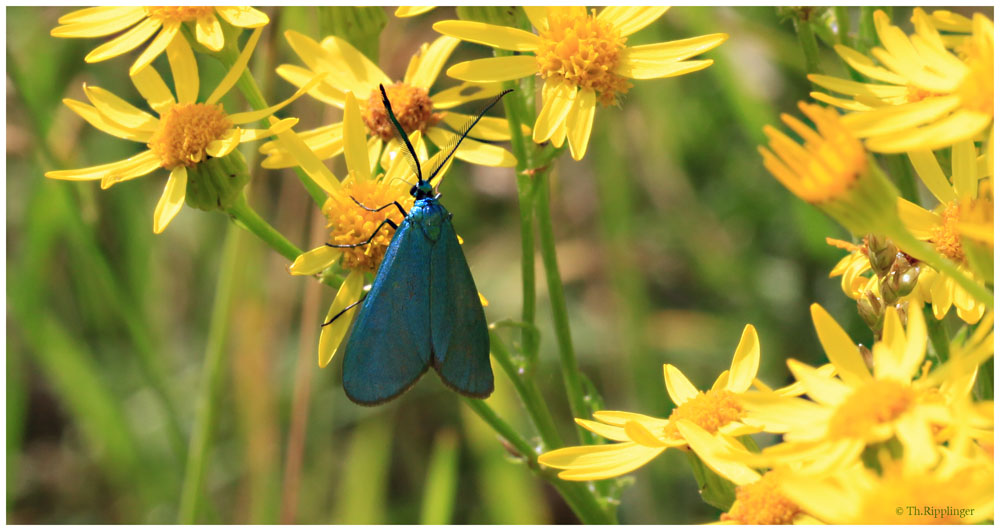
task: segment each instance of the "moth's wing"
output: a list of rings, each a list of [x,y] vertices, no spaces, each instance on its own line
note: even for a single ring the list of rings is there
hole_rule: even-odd
[[[432,363],[445,384],[463,395],[479,398],[490,396],[494,388],[494,379],[489,357],[489,337],[484,311],[470,270],[450,220],[446,217],[443,222],[440,235],[431,252],[430,263],[430,320],[433,350]]]
[[[343,366],[343,387],[349,399],[363,405],[375,405],[392,399],[409,389],[428,368],[431,356],[430,324],[428,315],[429,299],[429,283],[427,273],[431,250],[431,243],[419,228],[405,219],[397,230],[388,248],[370,291],[357,317],[345,350]]]

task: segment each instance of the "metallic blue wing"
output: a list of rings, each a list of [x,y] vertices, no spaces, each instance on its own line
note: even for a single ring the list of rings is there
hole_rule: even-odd
[[[471,397],[484,398],[490,395],[494,388],[493,374],[489,357],[489,340],[484,311],[470,270],[448,215],[442,220],[440,236],[430,252],[430,326],[433,349],[432,363],[445,384],[460,393]]]
[[[428,310],[430,304],[427,266],[430,258],[432,243],[408,217],[400,224],[386,252],[370,291],[357,316],[345,350],[343,366],[343,387],[349,399],[363,405],[375,405],[389,400],[408,390],[428,368],[431,357],[431,326]]]

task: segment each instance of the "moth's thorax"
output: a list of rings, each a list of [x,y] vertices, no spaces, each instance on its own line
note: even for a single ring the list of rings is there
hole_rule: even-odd
[[[420,227],[425,236],[430,240],[436,242],[440,236],[442,223],[450,218],[451,214],[441,205],[436,197],[427,197],[416,200],[407,217],[407,221]]]

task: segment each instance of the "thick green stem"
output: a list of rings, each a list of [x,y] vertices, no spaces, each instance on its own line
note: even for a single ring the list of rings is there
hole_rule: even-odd
[[[289,241],[278,231],[257,214],[247,201],[245,195],[241,195],[237,201],[226,211],[231,215],[247,230],[259,238],[288,260],[293,261],[303,252]]]
[[[519,370],[506,347],[496,333],[492,332],[490,336],[491,353],[512,382],[524,406],[532,420],[547,449],[558,449],[563,443],[550,412],[533,378]]]
[[[539,246],[544,266],[559,354],[563,379],[572,414],[577,418],[590,418],[590,413],[584,398],[577,361],[573,346],[565,297],[557,259],[555,241],[550,209],[549,186],[547,170],[540,170],[536,175],[538,190],[536,210],[538,220]],[[591,432],[577,425],[577,430],[583,444],[594,444],[598,441]]]
[[[849,45],[849,33],[850,19],[847,6],[836,6],[833,8],[835,20],[837,25],[836,32],[837,41],[843,45]]]
[[[239,261],[240,231],[231,224],[227,232],[219,270],[217,286],[210,321],[195,423],[190,439],[181,496],[178,521],[182,524],[193,524],[196,520],[199,503],[206,497],[203,491],[204,478],[213,427],[216,420],[224,374],[223,370],[228,330],[233,299],[236,271],[241,265]]]
[[[819,51],[813,30],[809,20],[801,18],[794,18],[794,24],[800,44],[804,52],[806,63],[806,69],[808,73],[819,73]]]
[[[483,400],[463,397],[462,400],[485,422],[499,435],[505,439],[525,460],[529,467],[537,469],[537,459],[538,455],[534,448],[512,427],[505,421]]]

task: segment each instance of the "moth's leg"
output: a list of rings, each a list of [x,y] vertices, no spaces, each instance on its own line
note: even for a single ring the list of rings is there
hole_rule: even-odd
[[[372,240],[385,225],[390,225],[394,230],[398,229],[398,225],[386,217],[365,241],[353,244],[333,244],[327,243],[324,245],[335,248],[351,248],[363,246],[369,244]]]
[[[332,317],[326,322],[320,325],[324,327],[331,324],[339,318],[345,313],[356,306],[362,303],[367,297],[367,292],[359,300],[349,305]]]
[[[357,205],[366,210],[372,212],[378,212],[382,210],[391,206],[396,206],[401,214],[402,214],[405,218],[408,214],[399,202],[395,201],[378,208],[373,209],[366,206],[362,204],[352,196],[351,198]]]

